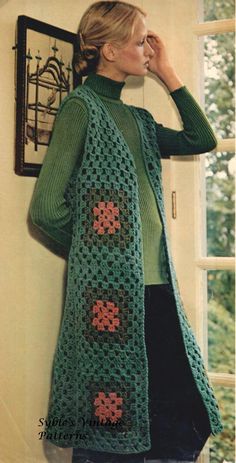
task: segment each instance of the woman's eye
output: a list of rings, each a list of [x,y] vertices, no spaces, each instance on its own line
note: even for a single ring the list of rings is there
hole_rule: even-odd
[[[145,41],[144,39],[143,41],[139,43],[139,47],[140,46],[144,45]]]

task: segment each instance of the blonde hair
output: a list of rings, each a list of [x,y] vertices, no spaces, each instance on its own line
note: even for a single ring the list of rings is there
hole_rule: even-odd
[[[76,72],[81,75],[87,75],[92,72],[96,71],[97,66],[100,58],[100,48],[107,42],[113,43],[116,47],[123,47],[131,38],[134,30],[135,22],[139,14],[146,16],[146,13],[139,7],[123,1],[118,0],[116,1],[99,1],[92,4],[84,13],[80,21],[78,29],[78,51],[74,54],[73,62]]]

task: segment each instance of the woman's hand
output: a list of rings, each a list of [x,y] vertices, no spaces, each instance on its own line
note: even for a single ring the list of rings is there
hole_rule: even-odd
[[[174,69],[170,62],[164,42],[161,39],[157,34],[151,31],[148,31],[147,40],[148,43],[154,52],[153,56],[150,59],[148,68],[150,72],[152,72],[168,87],[171,92],[178,88],[184,85],[178,77],[174,70]]]

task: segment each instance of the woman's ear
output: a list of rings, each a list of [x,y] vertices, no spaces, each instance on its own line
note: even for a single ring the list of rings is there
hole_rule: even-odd
[[[116,52],[115,48],[112,44],[108,42],[103,45],[101,50],[102,52],[103,57],[108,61],[112,62],[115,61],[116,56]]]

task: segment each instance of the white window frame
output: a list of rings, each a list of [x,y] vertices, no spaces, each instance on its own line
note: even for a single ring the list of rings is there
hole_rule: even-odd
[[[235,270],[235,257],[218,257],[204,256],[202,252],[206,250],[206,241],[207,237],[206,228],[206,203],[205,180],[205,155],[202,156],[194,156],[194,174],[198,188],[199,193],[195,199],[196,223],[198,232],[196,242],[196,282],[198,299],[197,301],[196,334],[203,353],[205,363],[207,367],[208,353],[208,325],[207,308],[208,304],[207,299],[207,280],[206,276],[207,270]],[[200,23],[193,26],[193,33],[198,37],[208,35],[212,35],[235,31],[235,23],[233,19],[226,19]],[[209,377],[213,386],[235,387],[235,375],[208,371]],[[217,146],[214,152],[221,151],[235,151],[235,139],[217,139]],[[198,463],[209,463],[209,447],[207,444],[198,460]],[[201,106],[204,107],[204,73],[201,72],[200,92]],[[200,49],[200,62],[203,66],[203,49]],[[202,249],[202,236],[205,240],[205,250]]]

